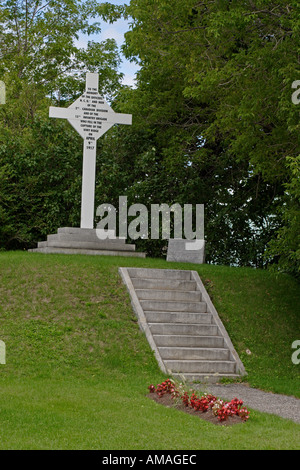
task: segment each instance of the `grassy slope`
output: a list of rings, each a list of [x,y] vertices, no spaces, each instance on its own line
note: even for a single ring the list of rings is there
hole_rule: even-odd
[[[219,427],[172,409],[167,409],[145,398],[148,384],[160,382],[164,377],[160,371],[144,336],[139,330],[126,290],[118,274],[118,266],[196,269],[205,283],[216,307],[249,374],[247,380],[250,385],[281,393],[299,396],[299,367],[291,362],[291,343],[299,337],[299,310],[300,298],[299,285],[287,276],[276,277],[266,272],[248,269],[167,263],[162,260],[103,257],[45,255],[17,253],[0,253],[0,339],[5,341],[7,349],[7,364],[0,367],[0,449],[33,449],[196,449],[299,448],[295,436],[299,426],[291,422],[253,411],[249,422],[229,428]],[[246,349],[252,351],[251,355],[246,354]]]

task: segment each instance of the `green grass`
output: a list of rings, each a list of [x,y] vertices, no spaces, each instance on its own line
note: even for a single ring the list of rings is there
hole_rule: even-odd
[[[0,366],[0,449],[60,449],[143,450],[254,449],[299,449],[299,425],[281,418],[252,410],[249,422],[229,427],[220,427],[173,409],[166,408],[146,398],[148,384],[161,382],[165,377],[160,371],[145,337],[139,328],[126,290],[118,273],[118,266],[132,266],[162,268],[196,269],[205,283],[222,320],[248,372],[246,380],[252,386],[271,391],[300,397],[299,366],[292,363],[292,342],[299,337],[299,314],[300,296],[299,285],[288,276],[276,276],[267,272],[243,268],[175,263],[151,259],[33,254],[24,252],[0,253],[0,339],[6,342],[8,364]]]

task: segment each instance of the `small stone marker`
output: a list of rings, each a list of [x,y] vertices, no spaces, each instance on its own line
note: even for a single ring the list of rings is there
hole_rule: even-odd
[[[6,92],[5,83],[2,81],[0,81],[0,104],[5,104],[6,102]]]
[[[196,230],[195,232],[190,229],[192,227],[193,215],[191,208],[185,212],[184,228],[186,239],[180,238],[169,239],[167,255],[167,261],[176,262],[183,262],[201,264],[205,264],[205,250],[204,227],[204,204],[196,204]]]
[[[50,107],[49,112],[50,117],[67,119],[84,140],[83,161],[82,186],[81,213],[81,228],[94,228],[94,207],[95,185],[96,161],[96,152],[97,140],[115,124],[121,124],[132,125],[132,115],[115,113],[112,109],[98,93],[99,75],[95,73],[87,73],[86,78],[86,88],[85,93],[67,108]]]
[[[167,259],[168,262],[183,262],[199,264],[205,264],[205,240],[201,240],[197,239],[196,240],[176,239],[170,239],[168,244]]]

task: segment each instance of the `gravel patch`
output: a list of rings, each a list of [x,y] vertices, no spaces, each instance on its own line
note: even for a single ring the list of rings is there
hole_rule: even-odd
[[[205,386],[205,392],[210,393],[218,397],[229,401],[230,400],[236,397],[244,402],[245,406],[263,412],[277,415],[286,419],[292,420],[297,423],[300,423],[300,399],[290,396],[289,396],[267,392],[252,388],[242,384],[218,385],[209,384]],[[200,384],[199,389],[202,391]]]

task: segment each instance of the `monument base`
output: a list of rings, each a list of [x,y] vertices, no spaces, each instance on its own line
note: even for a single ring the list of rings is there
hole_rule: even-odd
[[[47,241],[38,242],[38,248],[27,250],[30,252],[35,252],[49,254],[55,253],[62,254],[74,254],[97,255],[135,257],[146,258],[146,253],[135,252],[135,245],[125,243],[125,238],[111,238],[103,239],[103,232],[96,229],[84,229],[80,228],[62,227],[64,228],[59,228],[56,234],[47,235]]]
[[[199,264],[205,264],[205,241],[203,240],[170,239],[168,245],[167,257],[167,261],[174,262],[183,262]]]

